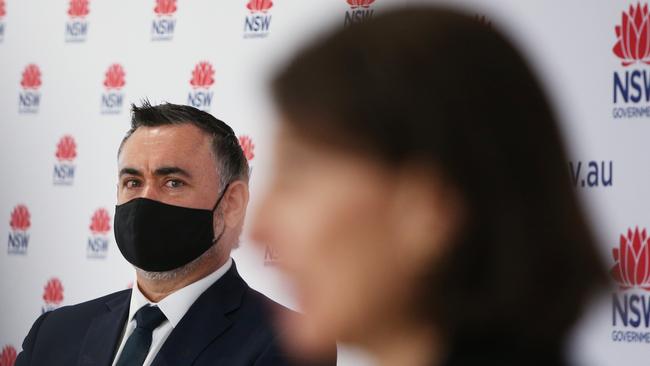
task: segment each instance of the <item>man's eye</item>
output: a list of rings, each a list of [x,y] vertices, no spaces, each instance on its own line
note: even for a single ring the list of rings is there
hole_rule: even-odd
[[[179,188],[183,186],[184,184],[182,181],[178,180],[170,180],[166,182],[166,186],[169,188]]]
[[[139,186],[139,181],[135,180],[127,180],[124,185],[128,188],[134,188]]]

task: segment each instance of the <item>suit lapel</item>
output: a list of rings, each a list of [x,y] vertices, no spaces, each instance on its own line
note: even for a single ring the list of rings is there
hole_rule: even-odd
[[[107,308],[106,312],[93,319],[85,336],[79,356],[78,365],[89,366],[110,365],[125,325],[128,314],[129,307],[130,291],[126,291],[123,295],[106,303]]]
[[[173,365],[190,365],[210,343],[228,329],[231,325],[231,321],[225,316],[240,307],[242,298],[247,286],[239,275],[234,262],[232,266],[228,272],[204,292],[195,302],[172,332],[153,361],[152,366]]]

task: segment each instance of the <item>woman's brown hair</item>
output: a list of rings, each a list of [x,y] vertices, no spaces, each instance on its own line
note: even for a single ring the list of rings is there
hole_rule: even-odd
[[[381,14],[364,23],[335,31],[302,50],[276,77],[272,85],[275,100],[289,127],[315,142],[331,144],[394,166],[415,162],[423,169],[438,169],[462,197],[467,215],[461,229],[442,262],[433,267],[418,302],[426,320],[431,322],[453,343],[499,337],[528,348],[562,343],[591,295],[606,279],[593,239],[570,181],[565,153],[555,116],[538,81],[520,53],[499,31],[467,15],[441,8],[413,7]]]

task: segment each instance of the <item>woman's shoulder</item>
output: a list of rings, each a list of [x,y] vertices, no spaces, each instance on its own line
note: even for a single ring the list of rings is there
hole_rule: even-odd
[[[514,341],[510,341],[487,339],[482,341],[477,339],[470,342],[459,342],[452,346],[449,352],[441,364],[443,366],[484,366],[488,365],[511,366],[570,366],[566,360],[562,345],[558,344],[524,344]]]

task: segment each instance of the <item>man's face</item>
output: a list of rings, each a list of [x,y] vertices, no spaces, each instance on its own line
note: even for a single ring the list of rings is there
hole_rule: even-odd
[[[218,197],[219,191],[219,178],[216,166],[216,160],[211,148],[211,138],[196,126],[188,123],[177,125],[167,125],[155,127],[140,127],[126,141],[118,158],[118,171],[119,175],[117,201],[120,205],[136,198],[142,197],[173,205],[201,209],[212,209]]]

